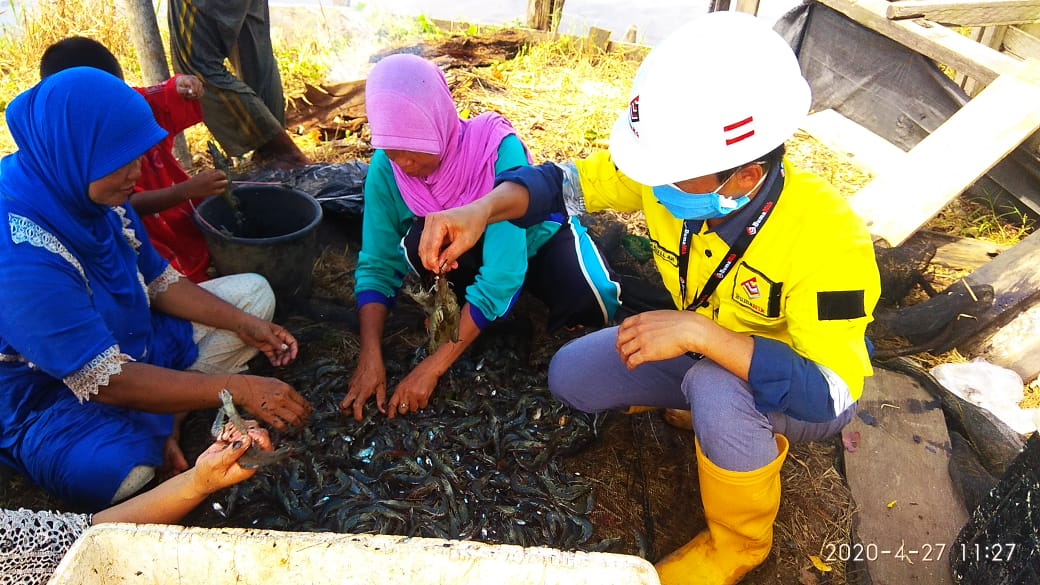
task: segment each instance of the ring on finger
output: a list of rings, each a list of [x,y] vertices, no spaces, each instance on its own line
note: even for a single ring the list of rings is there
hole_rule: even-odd
[[[408,411],[408,406],[404,404],[400,404],[398,408],[399,412],[404,413]]]

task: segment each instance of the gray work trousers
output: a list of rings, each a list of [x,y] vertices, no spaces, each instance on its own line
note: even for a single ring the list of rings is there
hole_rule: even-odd
[[[554,355],[549,368],[549,390],[560,400],[573,408],[588,412],[598,412],[638,405],[691,410],[694,429],[703,452],[713,463],[726,470],[742,472],[756,470],[775,460],[778,455],[773,433],[784,434],[792,444],[826,438],[839,432],[855,414],[855,404],[831,421],[820,423],[800,421],[779,412],[761,413],[755,407],[749,384],[708,359],[697,360],[685,355],[674,359],[643,364],[632,370],[627,369],[616,350],[617,326],[594,332],[569,342]]]

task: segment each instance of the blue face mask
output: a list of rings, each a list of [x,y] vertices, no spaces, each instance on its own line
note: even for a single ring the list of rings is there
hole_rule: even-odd
[[[671,184],[653,187],[653,193],[660,203],[677,219],[690,220],[705,220],[722,218],[746,205],[750,200],[749,196],[745,195],[738,198],[731,198],[720,195],[719,191],[736,174],[733,174],[711,192],[702,194],[688,193]],[[753,193],[761,186],[768,174],[764,172],[756,184],[748,193]]]
[[[704,194],[695,194],[687,193],[671,184],[653,187],[654,196],[674,217],[684,220],[704,220],[722,218],[747,204],[750,200],[746,195],[735,200],[721,195],[715,191]]]

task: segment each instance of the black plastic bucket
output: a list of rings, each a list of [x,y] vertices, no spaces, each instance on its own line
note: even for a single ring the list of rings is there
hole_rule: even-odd
[[[197,207],[196,221],[206,240],[215,268],[220,275],[254,272],[266,276],[280,302],[309,296],[311,287],[313,266],[317,256],[317,228],[322,218],[322,207],[313,197],[300,191],[276,186],[249,186],[236,188],[232,192],[238,203],[238,216],[229,206],[225,198],[218,196],[209,198]]]

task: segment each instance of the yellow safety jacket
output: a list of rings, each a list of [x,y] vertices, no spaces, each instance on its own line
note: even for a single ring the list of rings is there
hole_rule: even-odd
[[[873,374],[864,334],[880,294],[880,278],[869,232],[837,192],[823,179],[793,167],[785,160],[786,175],[778,203],[737,265],[725,276],[704,306],[694,309],[727,329],[783,343],[800,356],[835,372],[847,385],[853,401],[861,396],[864,378]],[[655,198],[651,188],[634,182],[616,169],[607,151],[576,162],[586,209],[591,212],[607,209],[644,212],[657,268],[677,308],[684,309],[692,302],[730,248],[705,222],[700,232],[691,238],[687,276],[687,299],[679,298],[679,243],[684,221],[674,218]]]

